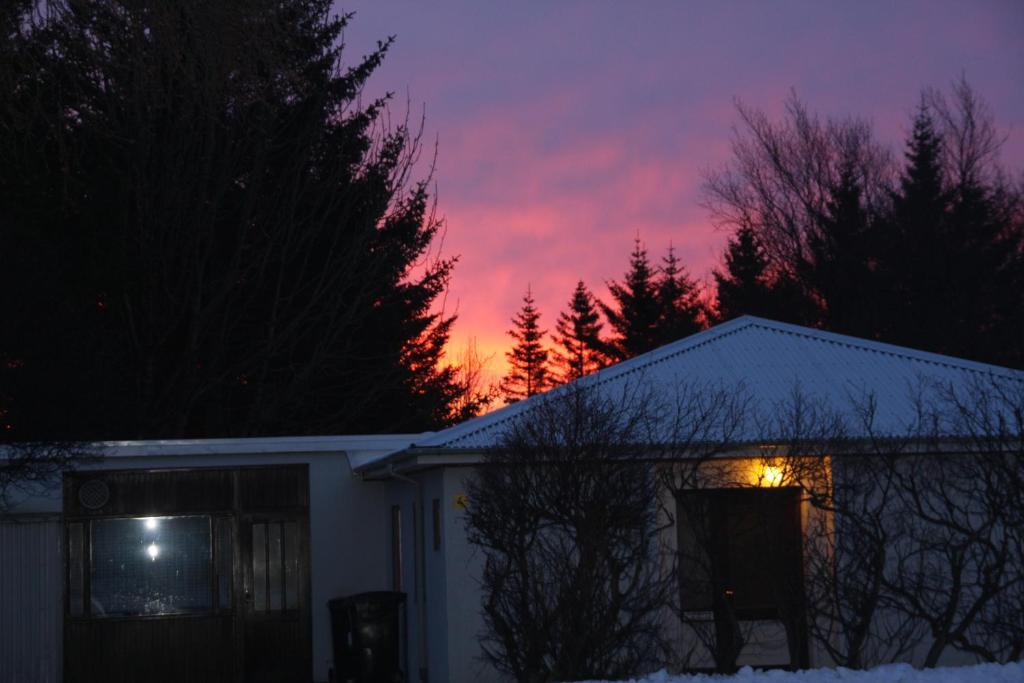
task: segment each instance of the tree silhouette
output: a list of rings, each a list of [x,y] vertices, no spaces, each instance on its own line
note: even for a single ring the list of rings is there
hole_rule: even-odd
[[[415,126],[387,124],[387,99],[360,104],[359,94],[386,54],[390,39],[353,65],[343,64],[341,37],[350,17],[332,15],[329,0],[126,3],[109,0],[88,3],[23,2],[3,12],[4,41],[0,41],[0,158],[0,310],[0,411],[6,411],[4,438],[64,440],[360,432],[431,428],[448,421],[459,386],[440,359],[453,319],[437,310],[455,261],[429,255],[442,221],[434,214],[425,179],[411,177],[420,150]]]
[[[507,402],[512,402],[535,395],[549,388],[551,381],[548,370],[548,351],[543,347],[542,342],[546,331],[539,327],[540,312],[536,309],[530,286],[528,287],[521,308],[512,319],[513,327],[507,332],[515,341],[514,347],[505,354],[511,367],[500,383],[500,392]]]
[[[659,313],[654,337],[657,346],[664,345],[695,333],[703,329],[707,316],[697,285],[675,255],[674,248],[670,245],[667,254],[663,259],[663,265],[655,283]]]
[[[637,235],[634,241],[634,248],[631,254],[629,268],[622,283],[613,281],[607,284],[613,300],[612,306],[601,302],[600,306],[614,333],[609,349],[616,359],[621,360],[646,352],[658,346],[657,328],[659,321],[659,305],[654,271],[650,264],[646,250]]]
[[[809,290],[815,293],[821,309],[819,313],[825,327],[836,332],[866,336],[879,329],[878,307],[887,290],[878,262],[884,249],[878,229],[864,203],[864,193],[854,164],[849,161],[841,167],[839,180],[826,205],[826,213],[808,236],[809,263],[803,276]]]
[[[733,161],[705,178],[706,203],[718,225],[729,227],[740,240],[748,229],[761,247],[766,276],[723,278],[719,305],[723,318],[749,309],[749,300],[735,307],[729,298],[740,291],[756,292],[758,280],[785,291],[783,314],[776,317],[846,333],[932,351],[1013,366],[1024,365],[1024,192],[997,161],[1003,139],[987,106],[962,79],[953,85],[951,99],[937,91],[924,91],[908,141],[902,168],[888,149],[877,142],[869,122],[852,118],[823,120],[811,114],[797,98],[790,98],[783,121],[772,123],[764,113],[739,105],[742,128],[733,145]],[[756,272],[762,265],[747,247],[747,260]]]
[[[954,270],[960,257],[954,250],[954,227],[948,218],[952,197],[943,180],[942,157],[942,141],[936,130],[932,113],[926,103],[922,102],[914,119],[911,135],[907,142],[906,164],[893,195],[893,209],[888,228],[889,245],[885,263],[887,275],[892,283],[887,318],[884,323],[886,338],[892,342],[918,348],[927,347],[951,351],[940,339],[949,333],[951,302],[955,280]]]
[[[601,337],[602,324],[597,309],[595,299],[581,279],[577,284],[569,303],[569,310],[561,312],[556,323],[556,333],[552,336],[558,348],[554,352],[554,359],[560,382],[569,382],[604,367],[608,362],[607,345]]]
[[[768,271],[768,262],[753,230],[747,225],[737,230],[736,234],[729,238],[727,249],[724,255],[724,270],[715,270],[713,274],[717,287],[717,302],[719,319],[726,320],[746,314],[769,316],[766,303],[770,295],[770,289]]]

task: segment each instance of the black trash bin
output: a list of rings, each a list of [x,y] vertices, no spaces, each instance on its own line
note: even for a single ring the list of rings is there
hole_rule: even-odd
[[[331,616],[334,657],[334,682],[339,683],[399,683],[406,680],[402,667],[402,655],[405,643],[405,593],[380,591],[359,594],[330,600],[328,604]]]

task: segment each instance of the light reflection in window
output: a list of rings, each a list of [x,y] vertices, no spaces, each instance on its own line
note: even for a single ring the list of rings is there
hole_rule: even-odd
[[[160,614],[205,611],[213,608],[211,519],[206,516],[183,516],[179,517],[147,517],[98,519],[91,522],[90,615],[96,616]]]

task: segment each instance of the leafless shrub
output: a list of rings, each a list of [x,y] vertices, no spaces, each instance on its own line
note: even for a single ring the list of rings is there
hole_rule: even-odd
[[[664,484],[679,484],[658,464],[678,453],[708,458],[735,429],[735,418],[742,413],[732,392],[685,387],[665,400],[635,385],[613,396],[587,381],[562,387],[539,399],[510,423],[500,448],[489,455],[468,489],[470,503],[467,519],[468,538],[484,552],[484,657],[495,667],[524,681],[616,676],[656,668],[669,658],[667,628],[677,593],[675,559],[664,544],[665,531],[674,523],[674,511],[665,505]]]

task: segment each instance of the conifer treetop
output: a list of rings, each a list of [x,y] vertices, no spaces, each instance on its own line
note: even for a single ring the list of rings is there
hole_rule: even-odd
[[[531,288],[528,284],[521,308],[512,319],[513,327],[506,332],[516,341],[513,348],[505,353],[511,368],[500,383],[500,392],[506,401],[511,402],[532,396],[545,390],[550,387],[551,381],[548,370],[548,351],[543,345],[543,339],[547,332],[539,326],[540,313],[536,307]]]

